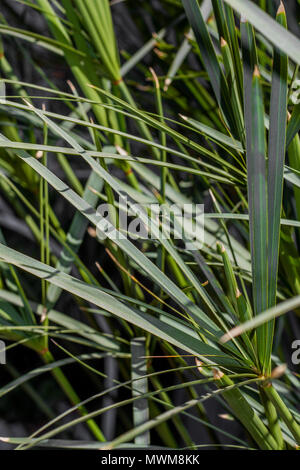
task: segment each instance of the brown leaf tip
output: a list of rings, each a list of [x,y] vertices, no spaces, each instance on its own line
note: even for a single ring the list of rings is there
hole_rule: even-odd
[[[40,322],[43,323],[47,317],[47,308],[45,307],[43,307],[42,312],[41,319],[40,317]]]
[[[216,203],[216,199],[212,191],[210,190],[212,189],[209,189],[209,193],[211,197],[213,202]]]
[[[69,80],[67,80],[67,83],[72,92],[72,93],[76,93],[76,89],[73,83]]]
[[[234,421],[233,415],[232,417],[230,414],[226,413],[223,414],[219,414],[218,416],[222,419],[230,421]]]
[[[255,65],[254,70],[253,76],[256,77],[260,77],[260,74],[259,69],[257,65]]]
[[[281,1],[277,11],[277,15],[281,14],[281,13],[285,14],[286,12],[285,13],[285,8],[283,2]]]
[[[236,297],[237,299],[242,295],[239,289],[237,289],[236,292]]]
[[[95,264],[100,273],[102,273],[104,271],[100,264],[97,262],[95,262]]]
[[[195,363],[199,372],[202,373],[202,370],[203,362],[201,361],[196,357],[195,359]]]
[[[220,42],[221,46],[221,47],[225,47],[227,44],[226,40],[222,37],[221,38]]]
[[[213,376],[215,380],[221,380],[224,375],[225,374],[221,371],[217,369],[213,369]]]
[[[93,227],[88,227],[87,231],[90,236],[94,238],[97,236],[96,231]]]
[[[167,77],[165,80],[164,84],[164,88],[162,89],[166,92],[167,91],[169,87],[172,82],[172,80],[171,79]]]
[[[152,74],[153,79],[155,86],[156,89],[159,89],[160,88],[159,81],[157,75],[152,67],[149,68],[151,74]]]

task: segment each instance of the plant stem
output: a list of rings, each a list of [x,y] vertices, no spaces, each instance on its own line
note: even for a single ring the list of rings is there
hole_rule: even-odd
[[[258,445],[263,450],[278,450],[278,446],[275,440],[267,428],[244,397],[239,389],[233,389],[223,393],[225,399],[230,406],[236,416],[241,422]],[[225,387],[233,385],[233,381],[224,374],[219,381],[219,387]]]
[[[264,407],[270,430],[274,438],[278,444],[278,448],[282,451],[285,447],[285,444],[283,438],[279,421],[276,409],[266,394],[264,389],[260,387],[260,392],[262,403]]]
[[[264,388],[266,394],[276,409],[278,413],[287,426],[294,437],[298,445],[300,445],[300,427],[291,413],[273,386],[274,385],[269,385]]]

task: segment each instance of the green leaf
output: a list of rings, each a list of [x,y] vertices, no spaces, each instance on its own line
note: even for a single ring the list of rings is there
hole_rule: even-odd
[[[198,3],[198,0],[181,0],[185,9],[187,17],[192,28],[199,48],[204,65],[208,73],[212,87],[214,91],[217,101],[227,120],[235,137],[239,137],[237,123],[235,120],[230,102],[230,95],[227,83],[225,77],[221,68],[211,39],[209,34]]]
[[[271,95],[268,146],[268,306],[272,307],[276,302],[277,279],[278,269],[279,247],[280,225],[283,185],[285,150],[287,111],[288,71],[288,59],[286,55],[275,48],[274,52]],[[277,21],[286,28],[287,25],[285,11],[280,7],[277,16]]]
[[[88,226],[88,221],[80,212],[76,212],[67,235],[66,244],[71,248],[74,253],[78,253]],[[83,197],[94,209],[98,200],[98,198],[96,194],[89,189],[92,188],[97,191],[101,191],[104,182],[94,173],[92,172],[87,182]],[[71,269],[74,259],[66,247],[62,251],[59,259],[56,265],[57,269],[64,272],[69,273]],[[47,290],[47,310],[51,309],[57,301],[61,292],[56,286],[50,286]]]
[[[259,315],[235,327],[222,337],[221,342],[224,343],[231,340],[233,338],[242,334],[246,332],[254,329],[278,317],[279,316],[298,308],[300,305],[300,296],[297,296],[290,299],[286,300],[275,306],[263,312]]]
[[[147,365],[145,344],[145,340],[144,336],[139,338],[134,338],[131,342],[131,378],[133,382],[132,392],[132,396],[136,397],[147,393],[148,389],[148,381],[146,377],[141,378],[147,374]],[[149,411],[147,399],[141,398],[141,399],[133,403],[133,426],[136,427],[149,421]],[[136,445],[147,446],[150,444],[150,434],[147,430],[146,432],[136,436],[134,441]]]
[[[300,64],[300,40],[290,32],[288,31],[260,8],[253,2],[248,0],[223,0],[245,18],[276,47],[277,47],[297,63]]]
[[[255,316],[259,314],[267,308],[268,278],[268,272],[266,260],[268,259],[267,244],[267,195],[266,172],[266,152],[263,97],[258,68],[256,67],[254,71],[251,88],[251,124],[246,128],[247,154],[248,198],[249,209],[250,237],[252,264],[253,299]],[[268,329],[264,326],[257,331],[258,343],[258,353],[261,366],[264,367],[269,360],[266,356],[267,344],[270,339],[268,336]],[[245,93],[250,93],[246,88]],[[247,102],[245,98],[245,107]],[[249,117],[246,113],[246,119]]]
[[[200,357],[204,354],[206,362],[217,362],[229,368],[240,365],[236,361],[216,348],[202,342],[183,332],[179,329],[169,325],[162,321],[148,314],[137,311],[120,302],[97,287],[89,285],[81,281],[40,262],[18,252],[1,244],[0,245],[0,258],[4,261],[12,264],[42,279],[46,279],[48,282],[68,291],[77,296],[84,299],[133,324],[187,351]]]
[[[268,282],[267,286],[268,290],[268,297],[267,306],[272,307],[276,302],[277,281],[279,256],[280,222],[283,186],[284,172],[285,148],[287,113],[288,69],[288,59],[286,55],[275,48],[273,63],[269,128],[268,151]],[[265,326],[268,329],[265,350],[265,362],[264,366],[268,371],[271,366],[271,357],[274,327],[274,322],[271,322]],[[280,6],[277,16],[277,20],[283,27],[287,28],[285,12],[283,6]]]

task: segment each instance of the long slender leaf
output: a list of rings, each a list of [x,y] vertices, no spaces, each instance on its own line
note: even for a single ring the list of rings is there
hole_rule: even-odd
[[[266,261],[268,255],[267,248],[267,238],[268,230],[266,214],[267,212],[267,192],[266,169],[266,154],[263,99],[258,68],[256,67],[254,71],[251,89],[251,123],[250,127],[251,133],[246,135],[246,139],[248,139],[247,152],[248,194],[249,206],[249,216],[251,239],[252,273],[253,285],[253,292],[254,310],[256,316],[267,308],[268,276]],[[266,352],[267,344],[270,339],[267,335],[267,330],[264,325],[257,333],[258,339],[258,352],[261,366],[265,368],[266,360]]]
[[[203,356],[208,356],[205,360],[209,362],[211,357],[218,357],[218,362],[226,367],[233,367],[239,364],[228,356],[217,349],[192,338],[176,328],[170,326],[150,315],[135,310],[116,300],[111,296],[105,293],[100,289],[96,287],[88,285],[68,275],[58,271],[53,268],[15,251],[0,244],[0,255],[1,259],[13,264],[26,271],[42,279],[46,279],[49,283],[53,284],[85,299],[117,316],[135,324],[143,329],[184,349],[196,355]]]
[[[222,70],[217,59],[216,53],[205,23],[197,0],[182,0],[189,22],[192,28],[206,69],[209,75],[212,86],[218,103],[232,129],[233,134],[238,138],[237,126],[233,116],[232,109],[229,105],[230,101],[230,96],[228,86]]]
[[[298,64],[300,63],[300,40],[290,32],[288,31],[254,3],[248,0],[223,0],[245,18],[261,33],[274,45],[277,47],[292,59]]]

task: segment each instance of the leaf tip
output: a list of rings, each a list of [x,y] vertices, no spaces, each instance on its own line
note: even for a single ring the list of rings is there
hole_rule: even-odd
[[[128,155],[127,151],[118,145],[115,145],[115,147],[118,153],[123,156],[127,156]]]
[[[98,262],[95,262],[95,264],[100,273],[103,273],[104,270],[103,269],[101,266]]]
[[[152,67],[149,68],[151,74],[152,74],[153,79],[155,86],[156,89],[159,89],[160,88],[159,83],[159,81],[157,75]]]
[[[28,107],[33,108],[33,105],[29,102],[31,101],[29,101],[25,98],[23,98],[23,100]]]
[[[217,202],[215,197],[211,189],[209,189],[209,193],[211,197],[214,204]]]
[[[280,4],[277,11],[277,15],[282,14],[280,13],[286,14],[284,5],[282,1],[280,1]]]
[[[259,69],[257,65],[255,65],[253,75],[253,77],[258,77],[259,79],[260,75]]]
[[[88,227],[87,231],[90,237],[91,236],[92,238],[96,238],[97,234],[96,235],[96,230],[92,227]]]
[[[203,362],[199,360],[201,359],[198,359],[196,356],[195,361],[195,363],[199,372],[202,373],[203,367],[202,369],[203,363]]]
[[[224,375],[225,374],[221,371],[217,369],[213,369],[213,376],[215,380],[221,380]]]
[[[71,80],[67,80],[67,83],[73,94],[77,93],[76,92],[76,89],[74,85]]]
[[[164,85],[163,91],[164,89],[165,93],[168,89],[172,81],[171,80],[168,76],[165,80]]]
[[[221,48],[227,46],[227,41],[222,37],[221,36],[220,42]]]
[[[217,246],[218,250],[222,253],[226,253],[224,252],[226,251],[224,246],[221,242],[217,242]]]
[[[234,420],[233,416],[227,413],[223,413],[225,414],[219,414],[218,416],[222,419],[230,421],[234,421]]]
[[[276,379],[280,377],[285,373],[287,368],[287,364],[280,364],[280,365],[274,368],[271,373],[271,377],[272,379]]]

